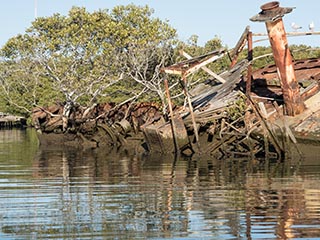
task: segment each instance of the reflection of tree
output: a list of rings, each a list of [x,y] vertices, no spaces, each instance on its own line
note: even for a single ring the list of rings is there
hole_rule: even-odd
[[[37,150],[37,137],[34,131],[27,129],[14,129],[8,130],[4,129],[0,129],[0,162],[3,161],[7,163],[10,162],[14,165],[23,165],[24,168],[30,165],[35,154]]]

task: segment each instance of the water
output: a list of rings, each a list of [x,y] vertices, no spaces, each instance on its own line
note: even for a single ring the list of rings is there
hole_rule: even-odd
[[[31,130],[0,130],[0,239],[312,239],[320,239],[320,165],[319,148],[307,146],[309,157],[302,159],[292,159],[283,163],[258,160],[217,160],[204,157],[198,157],[190,159],[175,159],[171,156],[147,156],[131,153],[121,154],[104,149],[96,150],[79,150],[55,148],[47,149],[38,148],[35,133]]]

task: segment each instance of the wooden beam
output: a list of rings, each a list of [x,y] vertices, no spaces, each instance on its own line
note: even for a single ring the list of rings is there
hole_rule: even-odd
[[[198,129],[195,118],[194,113],[194,112],[192,104],[189,93],[188,93],[186,81],[187,81],[185,74],[184,76],[183,74],[182,79],[184,83],[184,92],[188,102],[189,110],[191,117],[193,125],[194,131],[195,136],[197,145],[198,146],[198,150],[201,151],[200,148],[200,144],[199,140]]]
[[[241,51],[242,51],[246,44],[248,36],[247,38],[247,36],[249,32],[250,28],[251,27],[247,26],[242,34],[235,47],[232,51],[230,55],[232,62],[230,67],[232,68],[236,63],[239,55]]]
[[[167,97],[169,110],[171,123],[172,132],[174,144],[176,154],[177,153],[179,153],[179,149],[177,137],[176,128],[174,118],[173,110],[172,105],[171,98],[169,90],[168,83],[167,79],[164,80],[165,89]]]
[[[213,56],[194,66],[185,71],[185,76],[187,76],[195,72],[206,65],[219,59],[220,58],[221,58],[226,54],[224,53],[222,54],[221,54],[217,56]]]
[[[222,83],[224,83],[227,81],[221,77],[217,74],[215,73],[205,66],[204,66],[202,67],[201,68],[201,69],[208,73],[208,74],[212,76]],[[181,50],[180,53],[180,54],[188,59],[192,59],[192,56],[185,52],[186,51]]]
[[[163,72],[164,72],[168,74],[178,75],[182,75],[182,71],[180,70],[165,68],[163,68]]]

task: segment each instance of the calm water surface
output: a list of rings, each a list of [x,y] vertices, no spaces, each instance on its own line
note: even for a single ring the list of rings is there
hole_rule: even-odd
[[[306,146],[308,157],[293,159],[284,163],[258,160],[217,160],[204,157],[196,157],[191,159],[175,158],[171,156],[143,156],[133,153],[121,154],[104,150],[79,150],[55,148],[43,149],[38,147],[35,134],[32,130],[0,130],[0,239],[312,239],[320,239],[320,147]]]

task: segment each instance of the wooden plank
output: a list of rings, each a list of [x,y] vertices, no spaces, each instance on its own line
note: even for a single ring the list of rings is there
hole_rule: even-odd
[[[208,74],[212,76],[222,83],[225,83],[226,82],[225,79],[224,79],[217,74],[215,73],[205,66],[201,67],[201,69],[208,73]],[[192,59],[192,56],[185,52],[186,51],[181,50],[180,52],[182,56],[186,57],[188,59]]]
[[[168,83],[167,79],[164,80],[165,89],[167,97],[168,104],[170,116],[171,125],[172,129],[172,134],[174,142],[175,152],[178,153],[179,153],[179,149],[177,137],[175,122],[174,117],[172,105],[171,98],[169,90]]]
[[[202,62],[201,62],[190,68],[185,72],[186,76],[187,76],[195,72],[206,65],[219,59],[220,58],[221,58],[226,54],[224,53],[222,54],[221,54],[217,56],[213,56]]]
[[[172,69],[168,68],[164,68],[163,71],[168,74],[178,75],[182,75],[182,71],[180,70]]]
[[[180,62],[167,67],[162,68],[161,71],[166,73],[173,74],[183,75],[187,73],[188,71],[187,75],[192,73],[203,66],[222,57],[226,54],[226,50],[225,49],[221,49],[206,54],[189,59],[185,61]]]

